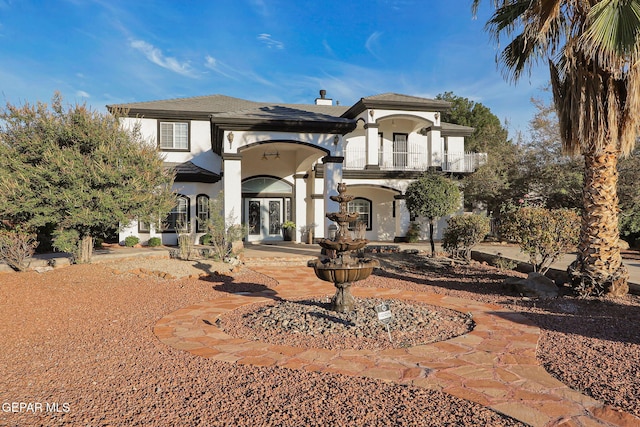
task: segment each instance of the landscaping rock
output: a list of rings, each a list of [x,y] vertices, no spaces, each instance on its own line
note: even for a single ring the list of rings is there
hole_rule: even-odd
[[[511,277],[505,280],[505,283],[513,288],[517,292],[525,296],[531,297],[548,298],[556,298],[559,293],[559,289],[554,281],[537,272],[531,272],[526,279],[515,278]]]

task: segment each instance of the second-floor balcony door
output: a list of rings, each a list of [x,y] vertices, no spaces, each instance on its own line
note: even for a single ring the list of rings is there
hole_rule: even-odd
[[[407,167],[408,163],[408,135],[404,133],[393,133],[393,164],[394,168],[403,169]]]

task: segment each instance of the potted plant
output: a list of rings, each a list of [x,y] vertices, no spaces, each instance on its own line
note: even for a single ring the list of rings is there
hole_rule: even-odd
[[[294,236],[296,225],[294,222],[290,221],[285,221],[282,225],[283,232],[283,236],[285,241],[292,241]]]

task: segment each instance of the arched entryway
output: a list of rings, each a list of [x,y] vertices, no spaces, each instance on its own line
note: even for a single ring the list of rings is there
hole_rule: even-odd
[[[243,221],[248,227],[247,241],[251,242],[283,240],[282,223],[292,219],[292,211],[293,185],[277,177],[269,176],[257,176],[246,179],[242,183],[243,213]]]

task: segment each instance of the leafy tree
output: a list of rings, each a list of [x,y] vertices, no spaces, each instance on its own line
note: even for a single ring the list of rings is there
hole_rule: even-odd
[[[0,112],[0,219],[15,224],[20,224],[28,230],[54,225],[62,245],[73,248],[74,232],[80,244],[76,252],[78,262],[90,262],[93,246],[93,237],[126,223],[137,217],[146,222],[165,215],[175,203],[175,196],[170,192],[174,176],[163,169],[162,160],[155,146],[143,139],[137,126],[127,130],[121,126],[118,115],[101,114],[87,109],[85,105],[64,106],[61,94],[55,93],[50,106],[39,102],[35,105],[16,106],[9,104]]]
[[[436,95],[436,99],[447,101],[452,104],[450,110],[442,112],[442,121],[459,125],[472,127],[475,129],[472,135],[465,139],[465,150],[475,152],[494,152],[498,147],[510,145],[508,138],[508,131],[501,123],[499,118],[491,112],[489,108],[482,104],[456,95],[451,92]]]
[[[511,198],[510,194],[518,169],[516,165],[518,149],[508,138],[508,131],[501,123],[499,118],[491,112],[489,108],[484,105],[456,95],[451,92],[446,92],[435,97],[452,103],[451,110],[442,113],[442,121],[450,123],[471,127],[475,129],[472,135],[465,139],[465,149],[469,151],[489,153],[487,162],[465,178],[463,182],[465,204],[470,210],[478,206],[486,208],[488,212],[496,211],[506,198]]]
[[[406,205],[412,216],[419,216],[429,218],[429,227],[431,248],[432,256],[435,256],[435,246],[433,235],[434,219],[454,212],[460,206],[461,196],[457,183],[445,177],[434,172],[428,172],[421,177],[410,184],[405,192],[406,200]]]
[[[496,11],[487,23],[487,28],[499,41],[503,36],[511,39],[498,57],[508,77],[517,80],[532,64],[541,59],[549,64],[554,101],[559,120],[563,153],[583,155],[584,161],[582,224],[577,258],[568,269],[574,286],[579,289],[590,289],[595,296],[604,293],[618,296],[628,293],[628,271],[622,262],[619,246],[617,182],[618,178],[617,165],[619,157],[628,155],[634,148],[640,117],[640,0],[612,0],[592,2],[579,2],[567,0],[540,0],[523,2],[518,0],[492,0]],[[473,0],[474,14],[481,1]]]
[[[523,193],[514,195],[514,198],[535,199],[538,204],[551,209],[562,208],[580,209],[582,202],[582,179],[584,166],[578,156],[568,156],[563,153],[558,119],[553,106],[538,99],[531,99],[536,109],[536,113],[529,123],[529,140],[524,143],[521,152],[522,176],[518,178],[521,183],[514,186],[522,189]]]

